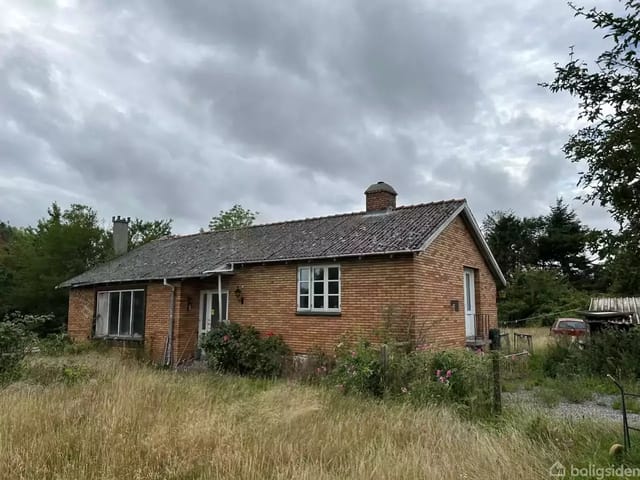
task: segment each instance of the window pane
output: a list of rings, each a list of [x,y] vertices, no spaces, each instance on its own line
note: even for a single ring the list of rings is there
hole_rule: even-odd
[[[303,295],[307,295],[309,292],[309,283],[307,282],[300,282],[300,294]]]
[[[328,293],[331,294],[338,294],[339,292],[339,282],[335,281],[330,281],[328,287]]]
[[[324,292],[324,282],[314,282],[313,287],[313,293],[317,295],[323,294]]]
[[[207,308],[207,303],[208,295],[205,294],[201,296],[201,302],[200,313],[201,317],[200,322],[201,320],[201,332],[204,332],[206,328],[206,320],[208,315]]]
[[[328,298],[328,308],[335,309],[339,308],[339,297],[337,296],[330,295]]]
[[[314,275],[314,280],[323,280],[324,278],[324,268],[315,268],[313,269]]]
[[[144,336],[144,291],[137,291],[133,293],[133,316],[134,314],[133,323],[133,330],[132,334],[135,336]]]
[[[119,335],[126,336],[130,335],[131,321],[131,291],[127,292],[121,292],[121,305],[120,324]]]
[[[309,267],[304,267],[299,269],[299,281],[308,281],[309,279]]]
[[[222,309],[221,311],[222,319],[226,321],[227,319],[227,309],[228,299],[228,295],[227,293],[223,293],[222,298]]]
[[[338,280],[339,278],[339,267],[331,267],[329,268],[328,269],[328,279],[331,280]]]
[[[109,327],[108,331],[109,335],[118,335],[118,324],[119,308],[119,304],[120,292],[111,292],[109,295]]]
[[[220,310],[218,306],[219,302],[218,293],[210,293],[211,299],[211,326],[214,327],[220,324]]]
[[[99,292],[97,296],[96,321],[95,336],[105,336],[108,332],[108,322],[109,292]]]
[[[324,307],[324,296],[314,296],[313,307],[319,309],[325,308]]]
[[[308,309],[309,307],[309,297],[307,296],[300,296],[299,301],[299,308],[302,309]]]

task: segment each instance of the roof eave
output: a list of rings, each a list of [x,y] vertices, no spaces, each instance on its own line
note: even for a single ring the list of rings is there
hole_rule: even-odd
[[[482,233],[480,228],[473,215],[466,201],[464,201],[461,206],[456,209],[432,234],[425,242],[422,247],[422,251],[426,250],[435,240],[455,219],[458,215],[463,214],[465,217],[473,235],[477,245],[478,245],[494,276],[503,288],[507,284],[506,280]]]
[[[353,258],[377,256],[410,254],[417,253],[421,249],[409,249],[405,250],[398,250],[352,254],[345,254],[299,257],[240,261],[228,262],[233,268],[236,265],[247,265],[271,263],[301,261],[310,261],[327,260],[341,258]],[[166,276],[143,278],[132,278],[117,280],[93,282],[94,281],[73,283],[65,282],[60,284],[55,288],[78,288],[87,286],[122,283],[161,281],[166,278],[168,280],[201,278],[219,274],[226,274],[233,273],[234,269],[229,270],[208,270],[201,273],[190,275]]]

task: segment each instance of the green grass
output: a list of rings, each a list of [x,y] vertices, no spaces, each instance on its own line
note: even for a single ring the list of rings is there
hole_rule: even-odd
[[[608,448],[620,438],[619,425],[589,421],[566,421],[548,416],[541,410],[518,407],[493,420],[464,420],[449,408],[417,407],[404,403],[345,396],[331,390],[287,381],[254,380],[208,373],[187,373],[156,369],[116,355],[92,352],[69,356],[30,358],[25,378],[0,390],[0,478],[203,479],[207,478],[324,479],[413,479],[432,478],[445,479],[474,478],[481,479],[548,478],[548,467],[557,460],[573,465],[609,465]],[[634,450],[627,456],[626,463],[639,464]]]
[[[625,402],[625,406],[628,413],[636,413],[636,414],[640,413],[640,402],[633,398],[626,398]],[[612,403],[612,408],[616,410],[622,410],[622,403],[621,399],[617,399]]]

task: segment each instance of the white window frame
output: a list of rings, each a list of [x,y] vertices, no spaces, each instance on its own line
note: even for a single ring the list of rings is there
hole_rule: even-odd
[[[303,313],[341,313],[341,268],[340,264],[309,264],[309,265],[298,266],[296,279],[297,289],[297,297],[296,301],[297,307],[297,311]],[[323,308],[316,308],[313,306],[314,302],[314,289],[313,270],[321,268],[324,269],[323,282]],[[330,295],[328,287],[329,283],[328,268],[338,268],[338,291],[337,295],[338,299],[338,308],[328,308],[329,303],[328,300]],[[300,272],[305,269],[309,271],[308,280],[309,285],[308,302],[308,308],[301,308],[300,303],[300,282]],[[331,294],[331,296],[336,296],[336,294]]]
[[[140,340],[144,338],[144,331],[146,320],[146,295],[144,295],[145,289],[142,288],[138,289],[106,290],[100,290],[96,292],[96,308],[97,306],[99,294],[107,294],[106,311],[105,315],[106,319],[104,320],[106,323],[105,333],[101,333],[95,332],[94,337],[99,338],[110,338],[131,339]],[[133,335],[134,314],[134,292],[143,292],[144,305],[143,318],[143,332],[139,335]],[[120,335],[120,325],[122,318],[122,294],[131,292],[131,299],[129,325],[129,335]],[[109,334],[109,326],[111,307],[111,293],[119,293],[118,308],[118,334]],[[96,310],[96,316],[98,313]]]
[[[202,330],[202,325],[203,317],[206,313],[206,309],[202,308],[203,302],[208,294],[216,296],[218,295],[218,289],[212,290],[201,290],[200,295],[200,312],[198,318],[198,322],[199,334],[206,333],[207,329]],[[221,323],[230,323],[229,316],[229,308],[230,298],[228,289],[223,289],[220,291],[222,295],[226,295],[227,300],[226,303],[226,307],[224,313],[224,318],[219,319]]]

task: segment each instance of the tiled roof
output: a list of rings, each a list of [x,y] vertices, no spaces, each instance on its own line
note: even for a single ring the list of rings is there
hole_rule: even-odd
[[[452,216],[466,205],[465,200],[450,200],[441,202],[399,207],[390,211],[370,213],[362,212],[260,225],[238,229],[164,238],[151,242],[62,283],[61,287],[130,281],[199,277],[230,264],[258,263],[278,261],[345,257],[418,251],[424,248],[425,244]]]

